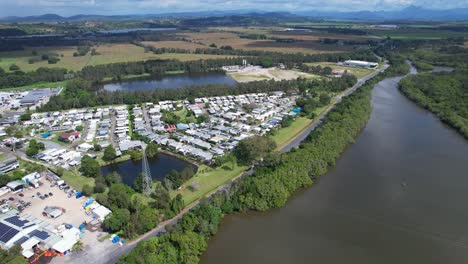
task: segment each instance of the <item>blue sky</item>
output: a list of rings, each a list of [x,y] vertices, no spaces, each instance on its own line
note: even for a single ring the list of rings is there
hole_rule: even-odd
[[[380,10],[394,10],[403,8],[412,5],[421,6],[434,9],[442,9],[468,7],[468,0],[296,0],[294,1],[282,0],[174,0],[0,0],[0,17],[11,16],[16,16],[37,15],[47,13],[53,13],[65,16],[80,14],[103,14],[107,15],[126,14],[149,14],[194,11],[225,10],[251,10],[274,11],[303,11],[316,10],[339,11]]]

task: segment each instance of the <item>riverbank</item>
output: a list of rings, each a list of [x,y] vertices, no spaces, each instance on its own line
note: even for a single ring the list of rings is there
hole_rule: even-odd
[[[468,140],[468,113],[467,92],[466,87],[464,87],[464,83],[468,82],[468,71],[456,71],[454,72],[441,72],[437,73],[431,72],[418,74],[414,76],[408,77],[402,80],[399,86],[400,91],[408,98],[421,107],[428,110],[436,115],[440,120],[453,128]]]

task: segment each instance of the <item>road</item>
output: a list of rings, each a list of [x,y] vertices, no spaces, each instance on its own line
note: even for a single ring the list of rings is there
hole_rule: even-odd
[[[157,227],[141,236],[136,240],[130,242],[124,246],[113,244],[108,240],[101,242],[97,242],[93,245],[86,245],[83,251],[75,253],[62,257],[56,257],[52,259],[51,264],[62,263],[78,264],[89,263],[100,263],[111,264],[116,263],[120,256],[127,254],[141,241],[146,240],[163,232],[165,232],[165,226],[173,224],[186,213],[199,204],[199,200],[188,206],[173,218],[160,223]],[[279,151],[283,153],[299,146],[300,144],[308,135],[312,131],[320,124],[325,116],[340,102],[343,96],[349,96],[366,82],[388,68],[386,64],[383,68],[370,75],[358,80],[358,82],[352,87],[342,94],[337,96],[338,101],[331,105],[310,125],[282,148]],[[205,196],[208,197],[218,192],[223,191],[229,188],[230,184],[224,184]],[[244,176],[250,176],[253,172],[253,168],[232,179],[236,181]]]

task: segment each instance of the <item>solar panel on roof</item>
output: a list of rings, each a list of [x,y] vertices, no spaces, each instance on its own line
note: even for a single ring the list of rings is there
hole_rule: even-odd
[[[6,243],[18,233],[19,231],[13,228],[2,223],[0,223],[0,241]]]
[[[24,236],[22,237],[15,242],[15,244],[21,244],[25,242],[30,238]]]
[[[35,236],[40,239],[43,240],[47,239],[50,235],[46,232],[44,231],[34,230],[28,234],[31,236]]]
[[[35,225],[34,223],[26,226],[25,225],[23,229],[26,229]]]
[[[23,227],[23,226],[30,221],[26,220],[20,220],[18,216],[14,216],[7,218],[4,220],[14,225],[19,227]]]

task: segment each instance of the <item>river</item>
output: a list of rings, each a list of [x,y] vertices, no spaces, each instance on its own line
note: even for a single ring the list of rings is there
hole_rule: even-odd
[[[146,90],[168,88],[178,88],[186,86],[215,84],[234,85],[238,83],[229,76],[223,73],[213,72],[211,73],[185,74],[168,75],[160,77],[156,76],[140,79],[119,82],[109,83],[102,85],[103,90],[114,91],[122,90],[127,91]]]
[[[253,213],[229,215],[224,219],[219,231],[209,242],[208,249],[202,257],[201,264],[233,263],[254,264],[289,263],[352,263],[369,264],[422,263],[426,264],[455,263],[466,263],[468,258],[468,143],[464,138],[438,120],[435,116],[412,103],[399,92],[397,86],[400,78],[388,78],[378,83],[372,93],[372,113],[369,122],[354,144],[348,148],[338,161],[336,166],[315,185],[299,192],[282,208],[263,213]]]
[[[156,180],[162,180],[171,170],[175,170],[179,172],[183,170],[184,168],[192,166],[192,167],[196,173],[197,168],[196,166],[188,162],[173,156],[163,153],[158,153],[157,157],[152,158],[148,158],[148,164],[150,168],[152,178]],[[142,172],[142,160],[135,161],[131,160],[127,160],[129,161],[122,162],[101,167],[101,174],[106,177],[109,173],[116,172],[122,177],[122,182],[128,185],[133,186],[133,184],[138,175]]]

